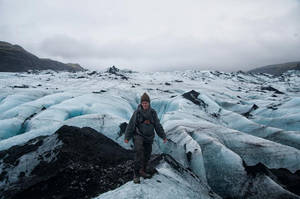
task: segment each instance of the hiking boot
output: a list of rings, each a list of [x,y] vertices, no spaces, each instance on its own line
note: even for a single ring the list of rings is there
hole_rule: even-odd
[[[140,177],[141,176],[144,178],[151,178],[151,175],[147,173],[146,173],[143,169],[139,170]]]
[[[138,176],[134,176],[133,182],[136,184],[139,184],[140,182],[140,177]]]

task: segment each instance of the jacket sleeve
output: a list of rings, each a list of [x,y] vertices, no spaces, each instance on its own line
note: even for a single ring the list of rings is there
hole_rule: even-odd
[[[154,127],[157,134],[157,135],[163,139],[167,138],[166,137],[166,135],[162,126],[155,110],[153,110],[154,112]]]
[[[125,139],[130,140],[132,138],[135,131],[136,125],[136,111],[135,111],[132,116],[129,122],[129,123],[126,128],[125,133]]]

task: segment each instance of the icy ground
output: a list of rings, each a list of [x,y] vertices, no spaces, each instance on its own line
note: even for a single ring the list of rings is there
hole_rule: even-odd
[[[151,105],[157,112],[168,137],[169,142],[164,145],[157,135],[153,147],[153,153],[166,153],[170,155],[182,165],[190,170],[195,174],[209,187],[222,198],[277,198],[281,196],[292,198],[299,198],[295,193],[280,184],[276,179],[264,174],[250,176],[246,168],[261,163],[269,169],[285,169],[293,174],[300,171],[300,72],[290,71],[279,77],[262,74],[257,75],[240,72],[232,73],[226,73],[215,71],[191,71],[184,71],[145,73],[128,71],[94,72],[89,71],[76,73],[45,71],[37,73],[0,73],[0,150],[5,150],[12,146],[23,143],[37,136],[52,134],[64,124],[81,127],[88,126],[102,133],[112,139],[125,148],[130,149],[133,145],[122,142],[124,138],[120,131],[120,124],[128,121],[139,103],[141,95],[146,92],[150,95]],[[169,169],[165,164],[157,168],[159,174],[151,179],[143,181],[140,186],[129,182],[115,190],[102,194],[99,198],[152,198],[158,197],[169,198],[193,198],[197,195],[203,198],[200,193],[191,188],[193,183],[187,182]],[[162,187],[168,187],[164,192]],[[156,183],[158,179],[162,183]]]

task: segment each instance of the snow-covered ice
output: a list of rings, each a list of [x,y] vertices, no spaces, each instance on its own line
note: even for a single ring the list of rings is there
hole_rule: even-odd
[[[121,123],[128,121],[139,103],[141,95],[146,92],[150,95],[151,105],[157,112],[160,120],[165,130],[169,141],[164,145],[157,135],[153,146],[153,153],[166,153],[170,155],[186,168],[191,169],[205,184],[222,197],[241,198],[245,196],[246,187],[254,183],[257,187],[252,188],[258,194],[251,197],[257,198],[274,189],[280,190],[276,194],[292,194],[287,190],[283,188],[266,175],[250,178],[245,170],[244,165],[253,166],[260,163],[271,169],[284,168],[293,173],[300,170],[300,73],[296,71],[288,72],[278,77],[262,74],[247,74],[242,72],[226,73],[215,71],[202,71],[189,70],[183,71],[146,73],[125,71],[118,72],[129,79],[102,71],[89,75],[90,71],[76,73],[45,71],[38,74],[21,73],[0,73],[0,150],[6,149],[17,144],[21,144],[37,136],[52,134],[64,124],[81,127],[87,126],[93,128],[114,140],[123,147],[129,149],[133,145],[123,143],[124,135],[119,134]],[[150,179],[144,180],[141,185],[135,185],[130,181],[117,189],[101,195],[97,198],[141,198],[197,198],[199,191],[190,187],[193,183],[188,182],[165,165],[158,168],[159,174]],[[198,94],[194,99],[197,103],[182,96],[193,90]],[[161,190],[161,186],[170,187],[164,191]],[[276,88],[279,92],[265,88]],[[258,186],[264,186],[265,190],[260,190]],[[24,88],[15,87],[26,84]],[[200,193],[202,199],[207,197]]]

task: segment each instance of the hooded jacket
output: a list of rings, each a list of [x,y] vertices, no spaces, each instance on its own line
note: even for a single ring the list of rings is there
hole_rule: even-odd
[[[149,106],[150,107],[146,110],[143,109],[141,104],[140,103],[137,109],[133,114],[126,129],[125,134],[125,139],[129,140],[135,135],[139,135],[143,137],[145,142],[151,142],[152,144],[155,135],[154,130],[156,131],[157,135],[163,139],[165,139],[166,135],[157,115],[156,111]],[[148,124],[143,121],[148,120],[149,120],[151,124]]]

